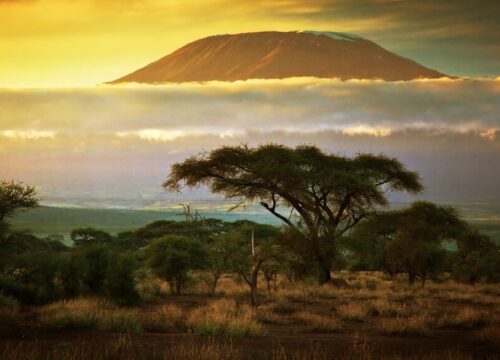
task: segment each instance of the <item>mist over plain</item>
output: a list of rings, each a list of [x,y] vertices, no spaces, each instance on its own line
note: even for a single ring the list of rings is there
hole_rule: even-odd
[[[0,89],[0,160],[3,178],[17,179],[38,186],[45,203],[56,203],[58,199],[66,197],[76,203],[86,201],[109,204],[126,201],[133,206],[141,206],[146,201],[168,201],[173,196],[162,192],[161,184],[168,173],[169,165],[188,156],[223,145],[256,144],[274,142],[289,145],[316,144],[325,150],[344,155],[353,155],[359,152],[383,153],[400,158],[409,168],[420,172],[426,187],[424,198],[453,202],[473,201],[492,202],[500,200],[500,144],[499,139],[500,79],[448,79],[390,82],[367,80],[346,81],[306,78],[283,80],[254,80],[229,83],[218,82],[157,85],[106,85],[86,88],[16,89]],[[210,194],[202,190],[182,195],[211,198]]]

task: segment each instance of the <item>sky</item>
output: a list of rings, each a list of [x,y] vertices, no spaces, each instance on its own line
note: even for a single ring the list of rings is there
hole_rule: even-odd
[[[194,40],[216,34],[276,30],[280,31],[309,30],[351,32],[372,40],[387,49],[448,74],[460,76],[500,76],[500,2],[488,0],[308,0],[189,0],[0,0],[0,87],[58,87],[91,86],[120,77],[161,57]]]
[[[171,164],[192,155],[224,145],[282,143],[287,145],[314,144],[326,151],[348,156],[361,152],[382,153],[399,158],[409,169],[419,171],[426,189],[420,198],[444,202],[500,202],[500,1],[311,0],[307,1],[223,0],[186,1],[132,0],[0,0],[0,179],[13,179],[37,186],[44,204],[60,205],[141,207],[172,199],[161,188]],[[224,83],[145,85],[102,85],[106,81],[120,77],[161,57],[191,41],[214,34],[248,32],[264,30],[310,30],[350,32],[372,40],[392,51],[457,78],[397,82],[303,78],[279,80],[253,80]],[[199,199],[212,197],[204,189],[184,194],[185,198]],[[414,199],[399,195],[393,201],[407,201]]]

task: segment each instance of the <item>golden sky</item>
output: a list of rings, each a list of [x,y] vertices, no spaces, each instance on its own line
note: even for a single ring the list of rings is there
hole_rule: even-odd
[[[368,38],[391,50],[446,73],[472,76],[483,75],[494,76],[500,74],[500,27],[499,22],[500,2],[457,0],[449,1],[359,0],[201,0],[182,1],[168,0],[0,0],[0,87],[28,87],[87,86],[102,83],[126,74],[155,60],[196,39],[216,34],[269,30],[324,30],[355,33]]]

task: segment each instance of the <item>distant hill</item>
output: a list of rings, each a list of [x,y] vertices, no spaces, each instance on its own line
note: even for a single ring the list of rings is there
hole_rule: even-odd
[[[307,77],[353,79],[379,79],[390,81],[445,77],[446,75],[388,51],[371,41],[352,34],[325,32],[305,31],[303,32],[261,32],[211,36],[190,43],[168,55],[132,73],[110,82],[114,84],[126,82],[147,83],[183,82],[216,80],[223,81],[232,81],[254,79],[280,79],[292,77]]]
[[[68,240],[71,230],[82,227],[93,227],[114,234],[139,228],[157,220],[170,220],[183,221],[184,217],[179,209],[157,210],[109,209],[50,207],[43,206],[35,209],[19,213],[10,220],[14,228],[18,230],[31,230],[36,236],[46,236],[57,233],[63,235]],[[500,219],[498,215],[498,204],[455,204],[463,213],[468,220],[500,245]],[[226,221],[233,221],[245,219],[261,223],[271,224],[281,226],[282,222],[259,206],[250,205],[246,211],[227,212],[227,208],[214,207],[209,209],[200,206],[200,214],[206,218],[216,218]],[[400,208],[409,205],[405,203],[391,204],[395,208]]]

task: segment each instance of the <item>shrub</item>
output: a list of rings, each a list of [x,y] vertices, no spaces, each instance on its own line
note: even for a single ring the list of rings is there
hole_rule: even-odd
[[[105,293],[105,283],[111,256],[108,248],[104,245],[89,245],[83,248],[83,254],[87,262],[88,270],[84,279],[85,284],[90,293],[100,295]]]
[[[134,273],[137,268],[137,264],[133,255],[128,253],[120,255],[110,262],[107,277],[107,292],[109,297],[120,305],[129,305],[138,304],[140,297],[135,287]]]
[[[186,286],[189,280],[188,272],[192,270],[204,269],[207,265],[208,252],[200,241],[181,236],[166,236],[152,242],[148,248],[146,255],[148,260],[148,264],[158,277],[165,279],[169,284],[173,293],[180,294],[182,289]]]
[[[17,308],[18,305],[18,301],[12,297],[10,296],[4,295],[0,290],[0,309],[11,308]]]

